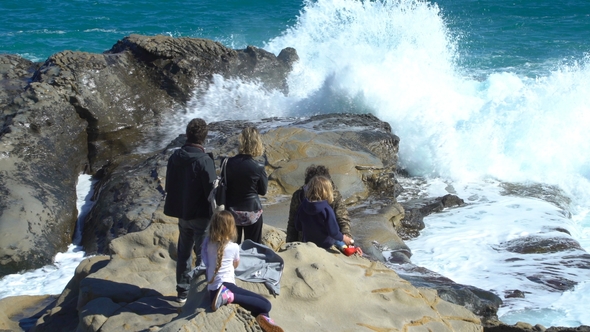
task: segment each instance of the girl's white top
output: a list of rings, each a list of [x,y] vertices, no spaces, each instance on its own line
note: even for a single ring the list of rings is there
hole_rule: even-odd
[[[208,290],[217,290],[223,282],[235,283],[235,271],[233,263],[235,261],[239,261],[239,253],[240,249],[238,244],[231,241],[225,246],[221,266],[212,283],[208,285]],[[207,242],[207,256],[204,260],[206,264],[207,279],[210,280],[214,273],[217,262],[217,253],[218,243]]]

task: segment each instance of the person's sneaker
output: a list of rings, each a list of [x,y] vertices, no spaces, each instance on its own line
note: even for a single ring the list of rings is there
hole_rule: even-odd
[[[262,314],[259,314],[256,318],[256,320],[259,325],[264,332],[284,332],[284,331],[281,327],[277,326],[273,320],[269,317]]]
[[[234,299],[234,294],[226,287],[222,285],[219,289],[215,297],[212,302],[212,310],[215,311],[220,307],[229,303],[232,303]]]
[[[183,294],[179,293],[176,300],[179,303],[185,303],[187,300],[187,294]]]

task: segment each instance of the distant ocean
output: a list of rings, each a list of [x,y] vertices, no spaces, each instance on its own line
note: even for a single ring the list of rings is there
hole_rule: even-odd
[[[242,118],[246,109],[252,119],[274,116],[304,116],[332,112],[371,113],[390,123],[400,140],[399,164],[413,176],[403,184],[435,197],[452,192],[465,200],[469,206],[426,217],[426,228],[420,237],[407,243],[413,251],[412,261],[459,282],[490,290],[502,297],[506,291],[517,289],[527,292],[525,298],[507,299],[499,312],[500,319],[509,324],[521,321],[547,326],[567,326],[590,325],[590,270],[564,267],[551,272],[579,282],[574,289],[561,293],[527,279],[524,275],[549,273],[547,266],[560,259],[552,254],[524,255],[517,265],[512,254],[498,249],[501,243],[531,235],[552,236],[551,228],[566,228],[586,251],[590,250],[590,2],[586,0],[547,0],[525,1],[505,0],[377,1],[337,0],[299,1],[260,0],[256,1],[39,0],[21,1],[1,1],[0,52],[16,54],[36,62],[62,50],[102,53],[128,34],[183,36],[213,39],[238,50],[252,44],[277,54],[284,47],[296,47],[300,58],[289,78],[290,95],[261,89],[257,84],[215,77],[214,83],[201,98],[190,103],[183,113],[162,128],[173,137],[182,132],[188,118],[198,116],[210,121]],[[83,254],[75,246],[57,260],[57,265],[19,275],[9,276],[0,281],[0,297],[24,294],[60,294],[73,270]],[[60,276],[49,280],[52,271]],[[506,195],[505,187],[516,189]]]

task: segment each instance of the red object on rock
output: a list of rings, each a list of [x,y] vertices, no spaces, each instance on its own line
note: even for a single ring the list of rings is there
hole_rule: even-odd
[[[347,256],[350,256],[357,252],[357,248],[353,246],[348,246],[348,247],[343,249],[343,253]]]

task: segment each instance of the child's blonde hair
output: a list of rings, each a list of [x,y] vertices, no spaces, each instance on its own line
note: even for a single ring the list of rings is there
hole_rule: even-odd
[[[235,241],[237,236],[237,232],[233,215],[231,212],[224,210],[215,213],[211,219],[208,232],[209,240],[211,242],[217,243],[218,246],[217,251],[216,267],[213,275],[209,283],[212,283],[221,266],[224,250],[226,245],[230,240]]]
[[[245,127],[239,136],[239,154],[248,154],[254,157],[261,156],[264,152],[264,148],[261,136],[257,128],[253,127]]]
[[[326,200],[330,204],[334,201],[333,192],[333,188],[331,180],[326,177],[322,176],[314,176],[309,182],[307,186],[307,190],[305,194],[306,198],[310,201],[319,201]]]

